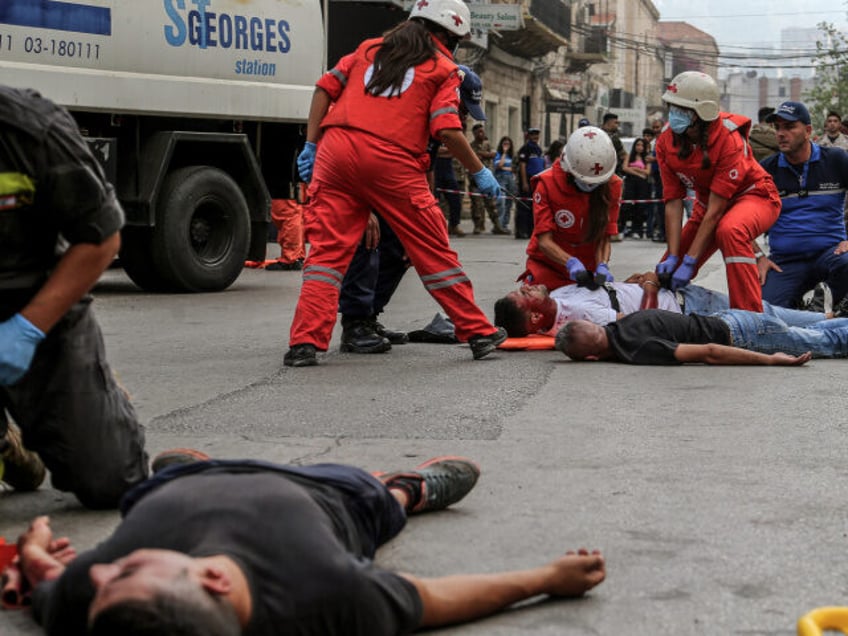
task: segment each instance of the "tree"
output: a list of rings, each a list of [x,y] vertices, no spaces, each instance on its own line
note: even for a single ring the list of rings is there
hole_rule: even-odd
[[[844,117],[848,116],[848,36],[840,31],[831,23],[823,22],[817,25],[823,36],[816,44],[816,54],[812,60],[816,67],[816,79],[815,86],[808,94],[805,99],[810,110],[814,130],[822,130],[827,111],[835,110]]]

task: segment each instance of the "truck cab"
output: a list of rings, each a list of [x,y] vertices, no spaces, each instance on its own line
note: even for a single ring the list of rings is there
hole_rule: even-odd
[[[246,260],[264,260],[271,199],[294,197],[296,177],[295,159],[301,144],[315,82],[325,69],[328,59],[326,27],[339,34],[337,44],[356,38],[347,51],[336,49],[330,56],[330,65],[363,38],[378,34],[405,16],[396,3],[358,3],[311,0],[79,0],[74,3],[51,0],[5,0],[0,7],[0,81],[13,87],[32,88],[69,109],[116,189],[126,215],[120,261],[132,280],[146,291],[206,292],[224,290],[236,280]]]

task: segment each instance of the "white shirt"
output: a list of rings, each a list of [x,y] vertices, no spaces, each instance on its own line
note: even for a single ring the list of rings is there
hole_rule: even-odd
[[[552,328],[544,333],[548,335],[555,335],[568,320],[587,320],[596,324],[605,325],[616,320],[618,316],[616,311],[612,308],[608,292],[603,288],[593,290],[575,285],[567,285],[551,291],[549,296],[557,302],[557,314]],[[643,295],[643,290],[638,284],[613,282],[612,285],[615,290],[622,314],[629,314],[639,310]],[[658,296],[658,308],[681,314],[681,309],[673,292],[660,288]]]

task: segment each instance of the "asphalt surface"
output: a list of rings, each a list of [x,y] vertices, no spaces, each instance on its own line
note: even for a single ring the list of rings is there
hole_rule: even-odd
[[[252,457],[302,464],[317,461],[351,462],[370,470],[404,468],[438,454],[465,454],[478,460],[484,471],[477,488],[453,510],[413,518],[404,533],[379,553],[381,564],[425,576],[519,568],[541,563],[575,547],[602,548],[608,563],[608,580],[582,600],[534,603],[474,624],[441,631],[445,634],[636,635],[791,635],[799,617],[814,607],[844,603],[848,592],[844,394],[848,373],[845,361],[814,361],[803,368],[679,367],[646,368],[604,363],[573,363],[557,352],[498,352],[476,363],[465,345],[410,344],[373,356],[338,353],[338,327],[330,350],[316,368],[284,369],[282,359],[300,282],[299,273],[246,270],[231,289],[219,294],[153,295],[140,292],[120,271],[111,270],[97,287],[95,308],[104,331],[110,361],[131,393],[147,432],[150,453],[174,446],[193,446],[219,457]],[[117,513],[83,511],[73,497],[45,487],[35,494],[0,493],[0,535],[12,540],[35,514],[49,513],[57,533],[70,535],[80,549],[97,544],[117,522]],[[488,312],[522,269],[525,242],[486,234],[452,241],[475,286],[477,301]],[[439,309],[410,271],[383,319],[391,328],[422,328]],[[615,244],[612,268],[618,278],[654,266],[662,247],[645,240]],[[0,612],[0,635],[40,634],[25,612]],[[725,289],[722,263],[714,257],[696,282]]]

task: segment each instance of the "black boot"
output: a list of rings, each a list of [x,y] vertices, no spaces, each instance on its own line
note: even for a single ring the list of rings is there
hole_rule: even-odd
[[[340,348],[342,352],[365,353],[382,353],[391,350],[391,344],[388,339],[376,333],[373,323],[368,319],[342,318],[343,331]]]
[[[372,316],[371,323],[376,334],[385,338],[393,345],[402,345],[409,342],[409,338],[406,332],[398,331],[387,328],[378,321],[376,316]]]

